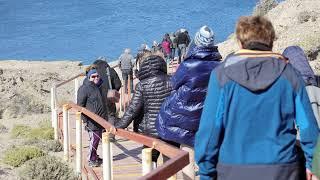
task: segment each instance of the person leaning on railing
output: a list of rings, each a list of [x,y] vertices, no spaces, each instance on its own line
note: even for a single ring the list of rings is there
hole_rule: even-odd
[[[236,179],[257,180],[268,180],[272,179],[283,180],[291,180],[306,179],[311,180],[313,155],[319,133],[319,129],[310,104],[303,79],[286,59],[280,54],[272,52],[273,43],[276,37],[272,22],[261,16],[246,16],[239,19],[236,26],[236,36],[240,50],[228,56],[211,74],[207,95],[201,117],[199,129],[196,134],[195,145],[195,158],[199,168],[200,179],[207,179],[232,180]],[[300,168],[296,144],[297,128],[300,133],[300,143],[306,159],[305,169]]]
[[[78,91],[77,100],[77,104],[96,114],[105,119],[109,118],[108,117],[108,113],[106,105],[106,98],[103,98],[102,93],[103,89],[101,89],[103,82],[98,73],[95,66],[93,65],[87,69],[86,73],[86,77],[83,82]],[[85,129],[88,131],[89,135],[90,142],[88,156],[88,165],[92,167],[97,167],[102,163],[102,159],[97,155],[97,151],[100,140],[102,135],[103,127],[93,120],[86,115],[82,114],[82,119],[85,125]]]

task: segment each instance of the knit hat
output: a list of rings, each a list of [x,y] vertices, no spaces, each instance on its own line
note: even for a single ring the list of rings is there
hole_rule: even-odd
[[[194,40],[194,43],[198,46],[204,46],[209,47],[214,46],[214,33],[212,29],[205,25],[200,28],[198,32],[196,32]]]
[[[92,69],[87,73],[87,77],[90,78],[91,75],[97,73],[97,70],[96,69]]]

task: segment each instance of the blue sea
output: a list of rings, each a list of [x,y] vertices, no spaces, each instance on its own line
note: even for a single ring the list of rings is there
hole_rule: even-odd
[[[120,55],[124,48],[130,48],[135,54],[142,43],[147,43],[150,47],[154,40],[161,41],[163,34],[173,32],[181,28],[186,28],[191,36],[203,25],[209,25],[215,32],[216,42],[224,41],[234,30],[235,23],[239,16],[244,15],[250,15],[258,0],[163,0],[159,1],[147,0],[44,0],[0,0],[0,60],[12,59],[23,60],[43,60],[47,61],[56,60],[76,60],[81,61],[85,64],[90,64],[97,56],[105,56],[110,61],[116,60]]]

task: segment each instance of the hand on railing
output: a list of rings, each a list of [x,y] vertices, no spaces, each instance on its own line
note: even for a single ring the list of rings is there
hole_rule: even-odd
[[[114,134],[118,131],[117,130],[113,125],[109,130],[108,132]]]

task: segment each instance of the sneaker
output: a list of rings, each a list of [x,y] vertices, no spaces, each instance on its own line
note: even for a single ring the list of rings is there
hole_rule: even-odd
[[[109,141],[112,142],[116,142],[116,140],[114,136],[110,136],[112,137],[109,137]]]
[[[90,167],[99,167],[101,164],[98,163],[98,161],[89,161],[88,164]]]
[[[103,159],[99,157],[98,157],[96,161],[97,162],[100,164],[104,163],[103,162]]]

